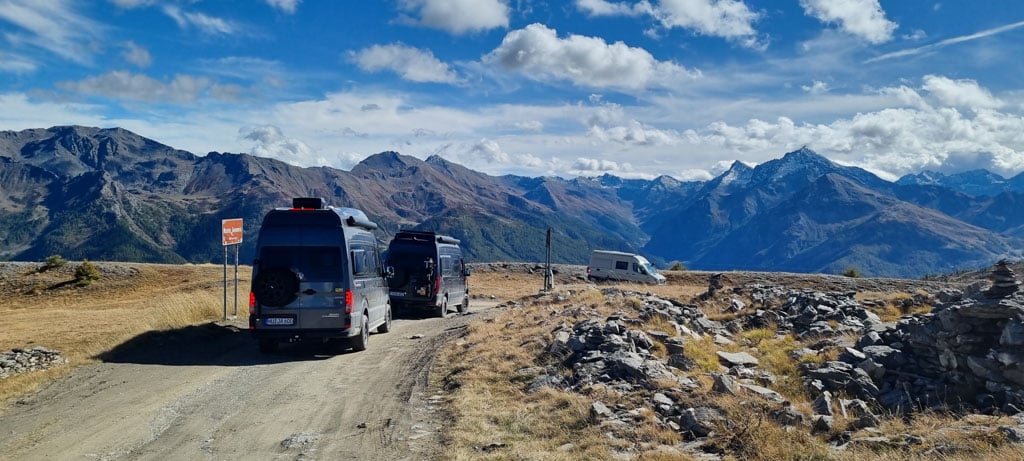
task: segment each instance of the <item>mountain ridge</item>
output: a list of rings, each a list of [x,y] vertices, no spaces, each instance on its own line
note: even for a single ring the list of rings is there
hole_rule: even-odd
[[[273,159],[241,154],[213,152],[200,156],[158,143],[124,129],[71,126],[0,133],[0,259],[39,260],[56,253],[72,259],[100,259],[151,262],[208,262],[222,259],[218,230],[221,219],[243,217],[248,239],[239,247],[243,260],[250,259],[261,216],[270,208],[287,205],[294,196],[323,196],[333,205],[359,207],[380,224],[382,242],[402,227],[445,232],[463,240],[467,256],[476,261],[543,261],[546,229],[553,229],[553,261],[584,264],[591,249],[612,249],[643,253],[662,264],[677,260],[692,267],[716,270],[766,269],[835,273],[851,265],[872,276],[919,276],[939,268],[974,268],[993,263],[995,257],[1014,256],[1024,230],[1024,215],[1009,209],[1024,201],[1024,193],[1008,190],[994,196],[973,196],[937,183],[916,184],[912,178],[891,184],[862,169],[838,165],[804,147],[754,167],[737,161],[726,172],[708,181],[680,181],[665,175],[650,181],[603,176],[566,179],[551,177],[489,176],[435,155],[423,160],[391,151],[371,155],[347,171],[326,167],[302,168]],[[887,249],[875,236],[888,234],[892,227],[913,238],[889,241]],[[810,217],[845,210],[842,219],[823,222]],[[905,220],[885,218],[884,210],[898,210]]]

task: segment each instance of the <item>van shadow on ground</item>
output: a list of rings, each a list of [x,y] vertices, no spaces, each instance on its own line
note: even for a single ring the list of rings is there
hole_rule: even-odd
[[[260,353],[249,331],[234,326],[207,323],[168,330],[143,333],[94,358],[104,362],[165,365],[176,366],[247,366],[295,361],[324,360],[339,354],[349,353],[345,344],[313,342],[288,344],[281,344],[278,352],[271,354]]]

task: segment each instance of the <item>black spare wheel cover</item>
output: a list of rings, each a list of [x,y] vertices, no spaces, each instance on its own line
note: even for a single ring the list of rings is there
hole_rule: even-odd
[[[254,279],[253,288],[253,293],[260,304],[273,307],[279,307],[284,306],[294,301],[297,297],[299,286],[299,278],[293,271],[283,268],[273,268],[260,271]]]

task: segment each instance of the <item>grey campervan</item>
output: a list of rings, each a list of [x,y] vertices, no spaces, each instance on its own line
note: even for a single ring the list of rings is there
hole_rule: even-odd
[[[469,289],[466,278],[470,273],[464,262],[459,240],[452,237],[431,232],[404,230],[398,232],[389,244],[387,252],[387,263],[395,272],[389,280],[389,295],[391,303],[396,309],[408,307],[430,309],[440,317],[446,317],[450,306],[456,306],[459,313],[467,313],[469,308]]]
[[[389,272],[382,264],[376,238],[371,231],[378,228],[361,210],[326,206],[322,198],[294,198],[292,208],[276,208],[266,214],[261,225],[257,241],[250,296],[249,327],[262,352],[273,352],[280,342],[312,339],[324,341],[335,339],[347,340],[356,351],[366,350],[371,328],[385,334],[391,327],[391,312],[386,279]]]

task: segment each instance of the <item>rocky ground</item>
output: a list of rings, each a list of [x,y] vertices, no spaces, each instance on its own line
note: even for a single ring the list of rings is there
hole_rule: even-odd
[[[598,284],[608,304],[621,307],[610,316],[586,318],[587,308],[562,310],[563,319],[551,319],[550,341],[537,362],[548,364],[521,370],[529,379],[523,390],[530,394],[547,387],[589,395],[614,394],[615,405],[594,401],[591,415],[612,434],[647,414],[654,414],[660,424],[684,435],[684,452],[716,459],[733,456],[765,459],[736,449],[736,432],[749,424],[749,412],[760,412],[783,430],[803,432],[829,447],[828,456],[843,457],[840,453],[895,452],[912,459],[962,455],[968,459],[988,453],[950,441],[963,436],[996,447],[1008,446],[1014,457],[1024,453],[1024,321],[1024,294],[1017,292],[997,296],[990,292],[989,271],[958,274],[941,280],[858,279],[817,275],[731,272],[667,272],[669,283],[707,283],[707,291],[691,300],[672,299]],[[973,423],[924,434],[908,422],[921,415],[939,415]],[[564,282],[585,280],[585,269],[577,266],[554,266],[556,277]],[[502,264],[476,270],[544,271],[542,266]],[[552,293],[547,303],[572,302],[572,294]],[[773,350],[783,352],[791,366],[783,366]],[[700,352],[712,352],[710,364]]]

